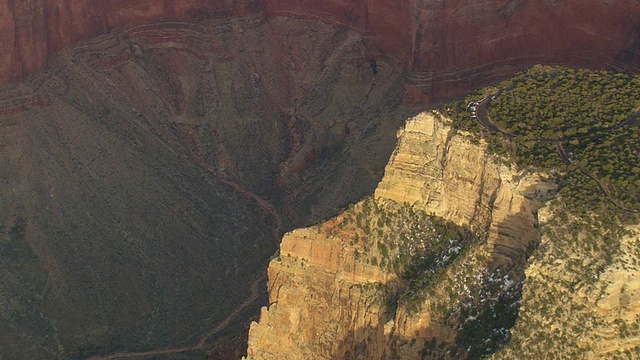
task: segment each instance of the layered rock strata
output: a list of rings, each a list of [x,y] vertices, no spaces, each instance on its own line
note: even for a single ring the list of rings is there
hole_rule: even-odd
[[[602,229],[600,224],[572,217],[560,199],[553,200],[552,207],[539,208],[554,191],[555,185],[534,174],[518,171],[488,155],[483,144],[451,129],[439,114],[420,114],[398,132],[398,143],[372,200],[366,200],[322,224],[285,235],[278,258],[269,267],[270,307],[262,309],[260,322],[251,325],[248,354],[250,359],[297,359],[364,358],[368,359],[475,358],[490,355],[495,359],[563,357],[594,359],[611,357],[636,358],[640,347],[640,306],[638,234],[637,226]],[[400,219],[410,226],[421,210],[476,229],[481,238],[459,252],[455,243],[446,256],[458,257],[427,283],[419,300],[406,301],[406,274],[385,264],[394,263],[408,249],[394,250],[392,239],[405,236],[401,227],[389,229],[389,216],[398,206],[415,209],[401,214]],[[354,213],[357,225],[349,225]],[[373,203],[376,211],[365,211]]]
[[[536,63],[557,63],[577,66],[614,67],[637,72],[640,68],[638,57],[640,5],[632,0],[596,1],[565,0],[561,1],[495,0],[475,1],[412,0],[392,1],[370,0],[357,2],[336,0],[309,1],[265,0],[222,1],[183,0],[179,1],[156,0],[143,2],[99,0],[58,1],[40,0],[19,1],[1,0],[0,8],[0,84],[18,81],[43,69],[54,53],[96,36],[109,33],[116,29],[168,18],[198,21],[223,17],[262,14],[268,19],[280,16],[314,19],[354,29],[364,35],[386,54],[399,60],[410,71],[409,80],[412,86],[407,92],[410,100],[419,102],[464,93],[472,83],[476,87]]]
[[[637,359],[640,352],[640,260],[638,226],[627,227],[619,242],[615,240],[620,234],[607,233],[599,236],[600,230],[592,228],[593,224],[584,223],[577,229],[571,229],[564,224],[555,223],[553,228],[545,230],[540,246],[532,258],[526,272],[527,280],[524,286],[519,319],[512,331],[512,339],[507,348],[493,357],[497,359],[528,358],[540,358],[542,354],[554,358],[564,357],[589,359],[618,358]],[[540,213],[541,222],[553,219],[554,213],[546,209]]]
[[[424,115],[408,122],[398,135],[399,142],[385,170],[385,175],[375,191],[375,197],[390,199],[400,203],[406,203],[461,225],[469,225],[488,234],[489,243],[504,260],[515,258],[524,253],[538,234],[536,227],[536,211],[540,200],[547,198],[556,186],[540,180],[540,176],[519,172],[487,153],[486,149],[467,136],[457,133],[438,112],[428,116]]]
[[[439,114],[423,113],[410,120],[398,134],[399,141],[375,194],[374,206],[384,213],[399,206],[426,212],[475,229],[481,239],[466,250],[430,285],[432,293],[415,304],[399,301],[396,310],[389,312],[390,303],[394,303],[393,293],[404,285],[398,271],[382,264],[404,254],[380,244],[382,238],[393,238],[394,234],[377,238],[365,249],[358,244],[357,228],[343,230],[346,213],[317,226],[285,234],[278,258],[271,262],[269,269],[270,306],[262,310],[260,322],[253,324],[250,331],[248,357],[252,359],[294,359],[365,358],[369,359],[416,358],[422,353],[437,358],[439,352],[461,342],[459,334],[474,325],[460,313],[461,309],[488,307],[494,297],[504,297],[517,302],[518,285],[523,279],[523,262],[537,238],[536,212],[542,199],[554,186],[533,175],[527,175],[499,164],[495,158],[487,155],[485,145],[474,143],[467,137],[456,133]],[[370,229],[371,234],[384,233],[383,227]],[[354,211],[358,213],[369,204],[357,204]],[[458,350],[463,357],[467,350]],[[484,312],[480,310],[474,314],[479,316]]]

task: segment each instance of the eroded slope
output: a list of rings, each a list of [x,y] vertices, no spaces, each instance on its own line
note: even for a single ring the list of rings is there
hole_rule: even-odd
[[[58,55],[46,72],[29,82],[4,89],[0,98],[1,189],[2,319],[2,356],[28,358],[83,357],[114,352],[196,347],[201,353],[218,334],[206,335],[251,295],[251,285],[259,280],[283,230],[322,218],[330,211],[373,190],[395,141],[390,130],[406,116],[399,106],[402,93],[402,71],[393,60],[380,55],[352,31],[304,21],[281,19],[268,22],[260,16],[195,22],[172,20],[134,26],[96,39]],[[244,308],[224,331],[239,332],[255,308]]]

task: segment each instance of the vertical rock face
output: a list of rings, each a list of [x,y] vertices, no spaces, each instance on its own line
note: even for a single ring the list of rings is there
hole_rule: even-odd
[[[453,343],[466,323],[442,319],[439,307],[444,306],[451,315],[457,312],[456,308],[465,306],[462,298],[472,301],[485,291],[480,283],[499,274],[509,280],[502,283],[503,290],[491,293],[500,297],[510,291],[513,284],[523,280],[522,259],[526,257],[537,237],[535,213],[540,204],[533,194],[547,193],[554,185],[507,168],[488,155],[484,145],[473,143],[463,135],[458,134],[437,114],[421,114],[408,122],[398,135],[399,141],[375,194],[377,203],[409,204],[413,208],[474,228],[479,233],[488,233],[486,240],[473,246],[435,282],[433,294],[422,300],[417,312],[406,303],[398,303],[397,312],[389,314],[389,294],[403,285],[396,270],[381,265],[382,261],[394,260],[382,250],[366,260],[357,257],[359,245],[354,245],[354,234],[340,230],[348,220],[341,215],[318,226],[289,233],[283,239],[279,257],[271,262],[269,269],[270,307],[262,310],[260,322],[253,324],[250,331],[248,357],[255,359],[318,359],[363,357],[369,359],[416,358],[431,338],[439,344]],[[451,278],[460,288],[455,298],[450,293]],[[357,213],[365,205],[360,204],[355,207]],[[475,282],[465,280],[475,276]],[[387,247],[377,244],[378,249]]]
[[[476,222],[485,224],[490,221],[491,209],[501,182],[499,166],[490,160],[486,153],[478,146],[461,136],[454,136],[455,131],[441,121],[437,121],[433,115],[422,115],[409,123],[398,133],[399,143],[385,171],[385,176],[376,190],[376,196],[393,200],[402,203],[406,202],[422,208],[429,213],[434,213],[460,224]]]
[[[176,1],[160,0],[143,1],[79,0],[54,1],[50,0],[1,0],[0,5],[0,49],[2,53],[0,60],[0,84],[15,82],[44,68],[51,55],[59,50],[127,25],[132,25],[172,17],[192,19],[212,18],[233,15],[245,15],[259,11],[263,6],[261,0],[221,1],[185,0]]]
[[[474,143],[467,137],[456,133],[439,114],[431,115],[424,114],[408,122],[398,135],[399,143],[385,170],[385,175],[375,191],[375,196],[409,204],[461,225],[468,225],[489,233],[489,243],[506,258],[515,258],[526,250],[537,236],[535,213],[539,205],[535,196],[546,196],[555,186],[542,181],[536,176],[527,176],[498,163],[494,157],[488,155],[483,145]]]
[[[269,17],[283,16],[304,17],[347,26],[362,33],[382,51],[404,63],[410,74],[409,100],[421,101],[452,96],[538,62],[597,67],[614,66],[636,72],[640,69],[639,46],[640,5],[634,0],[591,1],[475,0],[446,1],[442,0],[410,0],[394,1],[372,0],[355,1],[333,0],[263,0],[221,1],[187,0],[174,1],[160,0],[145,1],[81,0],[52,1],[48,0],[1,0],[0,6],[0,85],[18,81],[44,68],[51,55],[57,51],[120,27],[167,18],[194,20],[266,12]]]
[[[328,237],[321,227],[295,230],[283,239],[278,258],[272,261],[268,271],[269,277],[270,307],[261,309],[260,324],[252,324],[249,340],[249,356],[258,359],[315,359],[346,358],[352,343],[366,343],[367,358],[378,358],[386,348],[384,304],[379,302],[379,293],[385,289],[379,284],[385,284],[394,278],[392,274],[376,266],[361,263],[354,256],[354,252],[343,244],[344,238],[340,236]]]
[[[557,1],[507,0],[476,1],[472,0],[448,1],[444,0],[413,0],[414,51],[411,63],[413,76],[416,86],[410,93],[419,96],[446,97],[456,93],[463,84],[462,79],[472,86],[486,82],[487,77],[511,73],[533,63],[559,63],[590,67],[615,66],[640,71],[638,51],[640,12],[640,3],[634,0],[598,1],[565,0]]]

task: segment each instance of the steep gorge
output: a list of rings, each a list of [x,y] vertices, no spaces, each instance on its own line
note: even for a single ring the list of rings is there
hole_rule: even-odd
[[[401,107],[403,72],[395,60],[381,56],[354,31],[284,17],[266,22],[261,15],[196,23],[174,19],[134,26],[97,38],[54,56],[47,71],[27,82],[4,88],[0,97],[2,161],[1,198],[2,303],[0,341],[3,358],[73,358],[127,351],[193,347],[251,295],[250,287],[263,273],[265,264],[276,249],[280,232],[325,217],[337,208],[372,191],[394,145],[393,131],[411,111]],[[258,304],[252,304],[231,321],[223,334],[237,334]],[[192,351],[183,356],[204,356],[207,346]],[[368,59],[378,55],[375,73]],[[206,340],[209,346],[218,336]]]

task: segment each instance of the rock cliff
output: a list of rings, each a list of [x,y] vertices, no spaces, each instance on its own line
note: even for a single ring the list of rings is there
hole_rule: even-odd
[[[216,2],[197,0],[182,0],[178,1],[156,0],[142,2],[136,1],[118,1],[102,0],[94,1],[74,0],[62,1],[40,0],[17,1],[13,0],[1,0],[0,5],[0,47],[2,55],[0,59],[0,83],[16,82],[43,69],[52,55],[64,48],[68,48],[99,35],[107,34],[111,31],[129,25],[134,25],[166,18],[181,18],[187,20],[254,14],[264,5],[259,1],[226,1]]]
[[[408,203],[418,208],[461,225],[468,225],[488,234],[489,245],[506,261],[524,254],[537,236],[535,213],[539,204],[536,200],[545,199],[555,186],[525,172],[521,173],[501,163],[499,159],[489,155],[484,146],[473,141],[468,137],[455,131],[439,113],[430,116],[424,115],[408,122],[398,135],[399,142],[385,170],[385,175],[375,191],[375,197],[390,199],[400,203]]]
[[[608,234],[604,237],[592,235],[598,232],[592,228],[593,224],[582,224],[581,229],[571,230],[549,218],[553,214],[546,208],[539,213],[541,222],[551,221],[544,227],[552,227],[543,232],[540,247],[531,258],[531,264],[526,271],[527,280],[524,286],[519,319],[512,331],[512,340],[505,350],[495,355],[494,359],[535,358],[543,354],[553,358],[565,357],[591,359],[614,358],[637,358],[640,351],[640,262],[638,226],[627,227],[626,232],[619,243],[611,239],[617,234]]]
[[[406,0],[389,2],[380,0],[352,1],[331,0],[315,1],[262,0],[220,1],[185,0],[177,1],[154,0],[141,3],[136,1],[40,0],[19,1],[1,0],[0,6],[0,84],[15,82],[42,70],[57,51],[120,28],[167,18],[195,21],[232,16],[242,16],[261,13],[268,19],[280,16],[314,19],[349,27],[361,33],[387,55],[398,59],[409,71],[409,80],[412,85],[407,92],[409,101],[419,102],[461,94],[473,86],[486,83],[536,63],[559,63],[576,66],[615,67],[637,72],[640,68],[638,45],[639,41],[640,5],[633,0],[593,1],[567,0],[559,1],[491,0],[480,1]]]
[[[505,342],[509,324],[513,325],[514,313],[524,275],[524,261],[529,255],[538,237],[536,212],[544,198],[555,186],[536,175],[523,173],[500,164],[497,159],[487,155],[485,145],[476,143],[452,129],[439,114],[423,113],[408,121],[398,135],[398,144],[385,170],[385,174],[375,193],[375,198],[364,201],[335,218],[314,227],[294,231],[285,235],[278,256],[269,266],[270,307],[262,310],[260,322],[252,325],[250,331],[248,357],[254,359],[294,359],[365,358],[369,359],[416,358],[422,353],[434,358],[448,350],[463,357],[486,353],[484,349],[472,349],[473,331],[483,333],[492,351]],[[431,258],[431,262],[444,264],[429,282],[422,283],[427,292],[412,298],[408,290],[407,267],[402,259],[421,253],[415,247],[432,246],[442,234],[425,235],[424,229],[438,226],[419,221],[418,213],[431,215],[471,229],[475,240],[447,243],[447,249]],[[508,310],[493,312],[494,308],[505,304],[511,307],[513,318],[489,319],[507,316]],[[408,242],[404,242],[406,228],[414,229],[407,233]]]
[[[636,359],[640,345],[640,308],[638,226],[629,226],[601,232],[598,224],[572,217],[559,198],[542,208],[556,187],[539,175],[515,170],[496,157],[487,155],[486,147],[447,125],[448,120],[436,112],[415,116],[398,133],[398,143],[374,195],[319,225],[285,234],[278,257],[269,265],[270,306],[262,309],[260,321],[251,325],[248,352],[249,359],[356,359],[477,358],[490,355],[495,359],[565,357],[594,359],[620,356]],[[470,227],[476,236],[470,241],[447,240],[445,251],[438,252],[440,238],[452,230],[445,227],[433,233],[434,223],[423,221],[424,213]],[[420,290],[413,288],[412,266],[421,262],[414,255],[436,265],[419,267],[427,276],[418,282]],[[437,250],[420,253],[421,246]],[[555,214],[565,214],[571,221]]]

